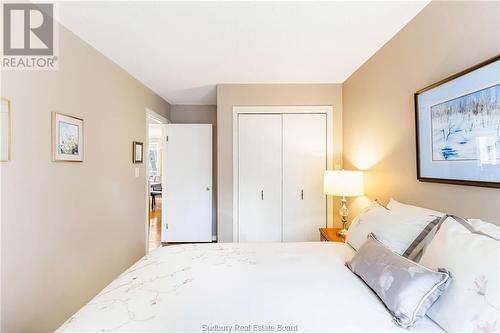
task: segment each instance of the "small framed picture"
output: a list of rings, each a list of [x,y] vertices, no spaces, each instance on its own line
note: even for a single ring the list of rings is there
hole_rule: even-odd
[[[10,105],[10,101],[4,98],[0,98],[0,103],[1,101],[0,108],[0,162],[6,162],[10,160],[11,151],[11,122]]]
[[[60,113],[54,112],[52,114],[52,147],[53,161],[83,162],[84,143],[83,134],[83,126],[84,122],[82,119]]]
[[[134,141],[133,144],[133,163],[143,163],[143,143],[141,142]]]

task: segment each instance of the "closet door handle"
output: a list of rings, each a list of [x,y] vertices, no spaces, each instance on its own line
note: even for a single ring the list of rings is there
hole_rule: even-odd
[[[304,191],[302,188],[301,193],[301,200],[304,200]]]
[[[260,194],[261,200],[264,200],[264,191],[262,190],[261,189]]]

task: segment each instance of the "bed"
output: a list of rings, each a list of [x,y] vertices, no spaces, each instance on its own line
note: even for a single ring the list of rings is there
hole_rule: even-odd
[[[356,253],[348,244],[334,242],[247,244],[241,243],[177,245],[159,248],[147,255],[122,274],[60,327],[56,332],[250,332],[289,331],[310,332],[314,331],[331,332],[405,332],[392,322],[391,316],[377,296],[356,276],[344,264]],[[444,332],[426,316],[413,327],[413,332]]]

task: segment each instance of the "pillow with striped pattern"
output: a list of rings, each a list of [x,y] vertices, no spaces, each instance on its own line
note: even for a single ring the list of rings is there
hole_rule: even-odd
[[[430,309],[427,315],[447,332],[491,332],[498,331],[500,323],[500,227],[480,220],[468,220],[455,216],[447,216],[440,227],[431,243],[425,251],[419,263],[432,270],[438,267],[445,267],[453,273],[454,280],[450,287]]]
[[[403,213],[411,215],[430,215],[442,217],[447,214],[441,212],[417,206],[402,203],[398,201],[393,198],[392,197],[386,207],[392,211]]]
[[[371,232],[384,244],[393,251],[410,259],[414,260],[421,251],[423,247],[422,242],[427,240],[430,232],[434,230],[441,217],[432,216],[412,215],[395,212],[389,210],[381,207],[377,207],[364,211],[355,219],[349,228],[346,238],[346,242],[352,246],[357,252],[368,236]]]

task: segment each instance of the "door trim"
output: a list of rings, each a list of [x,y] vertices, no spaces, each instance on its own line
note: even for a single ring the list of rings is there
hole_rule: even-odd
[[[238,118],[240,114],[326,114],[327,131],[326,135],[327,159],[327,169],[333,169],[334,160],[333,143],[333,105],[325,105],[323,106],[233,106],[233,156],[233,224],[233,242],[239,242],[239,223],[238,219],[239,205],[239,143],[238,139],[239,135],[239,123]],[[333,225],[333,197],[327,196],[326,214],[327,218],[327,225]]]
[[[146,193],[145,202],[145,253],[148,254],[149,244],[149,211],[150,201],[149,176],[148,174],[149,170],[149,158],[145,158],[145,175],[144,177]],[[171,122],[166,118],[154,111],[148,108],[145,108],[145,120],[146,141],[145,150],[143,150],[144,156],[146,156],[146,154],[149,150],[149,125],[151,122],[161,124],[167,124]],[[163,160],[163,153],[162,158]]]

